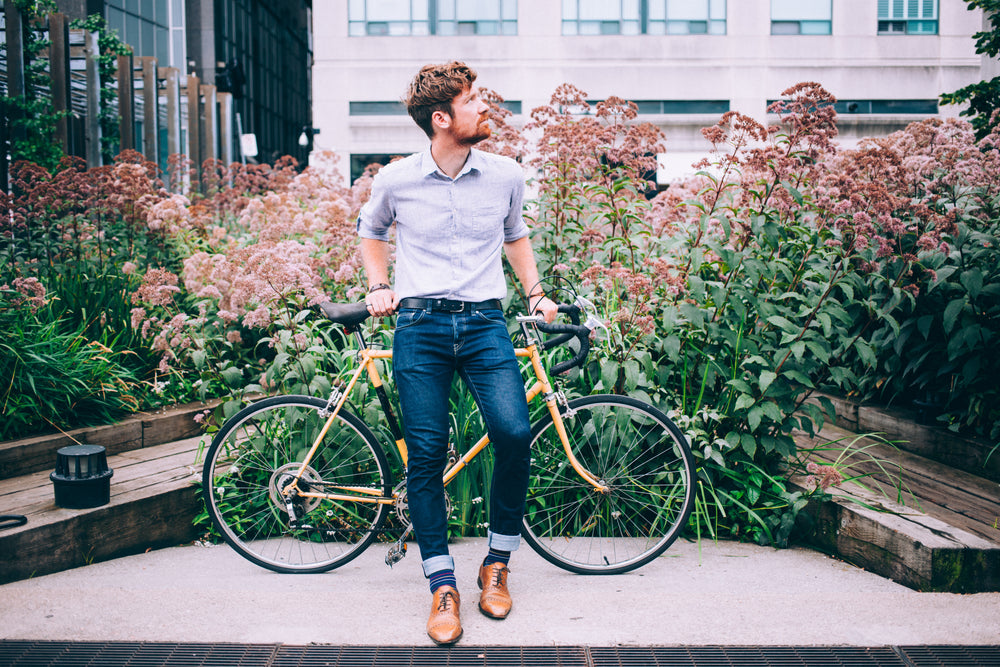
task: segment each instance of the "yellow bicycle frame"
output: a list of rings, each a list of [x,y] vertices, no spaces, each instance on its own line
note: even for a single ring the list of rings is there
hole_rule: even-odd
[[[534,383],[526,392],[526,402],[530,402],[540,395],[544,396],[547,407],[568,460],[577,473],[597,491],[603,493],[607,491],[607,486],[585,469],[573,453],[558,406],[557,399],[541,359],[537,343],[533,342],[524,347],[515,349],[515,356],[529,359],[536,379]],[[380,359],[391,360],[392,350],[372,349],[366,346],[360,349],[358,366],[336,397],[335,405],[324,425],[301,464],[295,480],[284,489],[285,494],[297,488],[299,480],[304,474],[330,428],[362,374],[366,373],[373,387],[380,388],[383,383],[375,361]],[[396,501],[395,497],[385,497],[380,489],[364,487],[335,487],[340,493],[327,493],[297,490],[300,497],[379,504],[392,504]],[[457,474],[481,453],[489,443],[488,434],[484,434],[469,450],[444,472],[444,485],[449,484]],[[405,468],[407,462],[407,450],[405,441],[400,434],[395,443]]]

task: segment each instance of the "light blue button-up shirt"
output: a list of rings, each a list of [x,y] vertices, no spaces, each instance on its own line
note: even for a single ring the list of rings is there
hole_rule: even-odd
[[[357,231],[361,237],[387,241],[392,223],[396,222],[395,290],[400,297],[446,298],[467,301],[479,301],[506,296],[506,286],[501,257],[503,244],[526,236],[529,231],[522,214],[525,181],[521,166],[512,159],[472,149],[462,170],[454,180],[440,171],[428,150],[394,162],[382,168],[374,178],[370,198],[359,214]]]

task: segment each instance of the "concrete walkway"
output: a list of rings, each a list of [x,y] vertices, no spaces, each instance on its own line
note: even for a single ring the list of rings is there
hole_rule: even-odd
[[[1000,592],[969,595],[917,592],[806,548],[779,550],[735,543],[676,543],[663,557],[630,574],[606,577],[586,577],[568,573],[545,562],[526,546],[513,559],[510,582],[516,605],[509,619],[501,622],[486,618],[477,611],[476,568],[486,550],[484,539],[470,539],[453,545],[463,603],[464,645],[558,645],[612,646],[709,645],[839,645],[872,646],[941,644],[1000,645]],[[160,550],[0,586],[0,637],[7,639],[394,645],[426,645],[424,626],[430,602],[415,546],[403,561],[390,570],[383,562],[385,549],[378,544],[349,565],[322,575],[278,575],[245,561],[226,546],[187,546]]]

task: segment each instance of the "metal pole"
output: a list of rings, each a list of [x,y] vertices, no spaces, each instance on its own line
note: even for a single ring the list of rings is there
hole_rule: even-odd
[[[223,164],[227,167],[233,162],[233,140],[232,117],[233,99],[231,94],[223,92],[218,94],[220,158]]]
[[[241,113],[236,113],[236,119],[237,133],[239,140],[241,159],[244,166],[247,164],[246,155],[243,149],[243,131],[241,117]]]
[[[202,160],[215,160],[217,156],[216,142],[216,138],[218,131],[216,117],[216,86],[207,84],[200,87],[200,92],[204,99],[203,108],[203,133],[202,156]]]

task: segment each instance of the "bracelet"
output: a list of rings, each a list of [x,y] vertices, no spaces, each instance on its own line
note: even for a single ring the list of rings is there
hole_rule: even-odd
[[[390,289],[390,285],[383,283],[379,283],[374,285],[369,288],[367,293],[370,294],[373,292],[388,289]]]
[[[536,294],[529,294],[528,297],[529,300],[533,298],[543,298],[546,296],[544,292]]]

